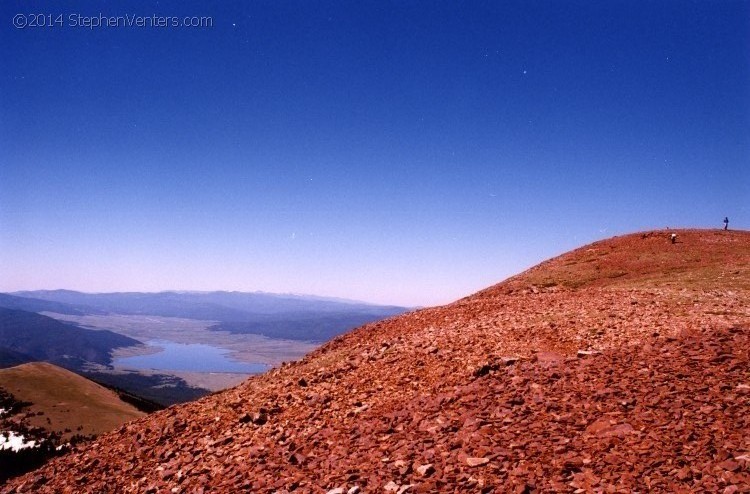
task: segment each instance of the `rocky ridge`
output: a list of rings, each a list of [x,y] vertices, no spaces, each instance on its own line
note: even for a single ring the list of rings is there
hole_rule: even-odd
[[[552,259],[504,282],[446,306],[422,310],[363,327],[334,340],[297,362],[285,365],[224,392],[136,420],[84,447],[6,485],[1,492],[319,492],[324,493],[397,492],[750,492],[750,356],[750,232],[679,230],[677,244],[668,242],[668,232],[647,232],[601,241]]]

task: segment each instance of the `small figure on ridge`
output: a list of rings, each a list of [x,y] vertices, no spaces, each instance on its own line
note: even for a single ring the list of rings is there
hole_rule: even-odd
[[[674,244],[676,243],[677,235],[676,233],[672,233],[670,237],[671,243]]]
[[[728,230],[728,226],[729,222],[728,217],[725,217],[723,221],[724,225],[724,229],[725,231]]]

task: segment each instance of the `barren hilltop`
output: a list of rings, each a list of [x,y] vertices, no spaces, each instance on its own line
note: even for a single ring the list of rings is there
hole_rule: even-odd
[[[235,492],[298,492],[343,493],[370,492],[577,492],[750,492],[750,231],[676,230],[678,242],[671,244],[668,231],[638,233],[597,242],[545,262],[521,274],[450,305],[417,311],[360,328],[333,340],[303,359],[250,379],[238,387],[140,418],[5,486],[2,492],[141,492],[162,493]]]

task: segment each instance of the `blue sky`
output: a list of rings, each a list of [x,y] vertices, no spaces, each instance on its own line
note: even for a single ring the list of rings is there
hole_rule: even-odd
[[[750,3],[725,1],[501,2],[273,2],[2,2],[0,14],[0,290],[71,288],[85,291],[213,289],[309,293],[409,305],[429,305],[453,301],[557,254],[593,240],[643,229],[670,227],[719,227],[727,214],[734,228],[750,226]],[[92,29],[72,25],[71,15],[92,16],[208,16],[213,27],[103,27]],[[14,28],[13,16],[40,13],[63,17],[63,26]]]

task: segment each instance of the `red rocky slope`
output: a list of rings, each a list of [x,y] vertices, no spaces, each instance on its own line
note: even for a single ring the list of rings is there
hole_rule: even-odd
[[[678,244],[669,244],[667,231],[636,234],[599,242],[562,256],[451,305],[419,311],[362,328],[333,341],[298,362],[283,366],[233,389],[135,421],[83,448],[5,486],[3,492],[548,492],[750,492],[750,393],[750,234],[746,232],[678,231]]]

